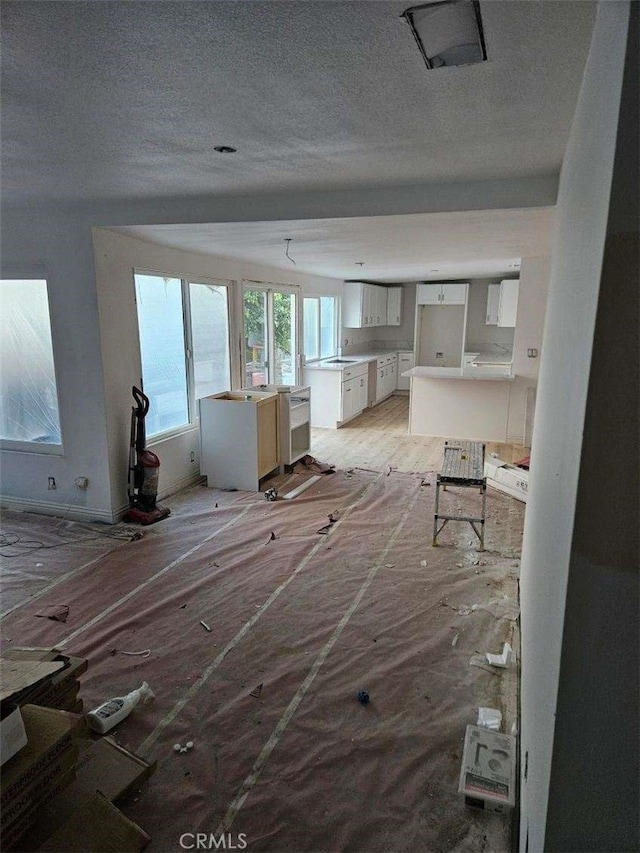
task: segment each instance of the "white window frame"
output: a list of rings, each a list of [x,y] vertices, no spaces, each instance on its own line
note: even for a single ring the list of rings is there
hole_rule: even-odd
[[[189,285],[210,285],[226,288],[227,324],[227,344],[229,355],[229,383],[232,383],[233,369],[233,355],[231,347],[233,318],[232,317],[232,297],[233,281],[200,276],[189,276],[179,273],[145,269],[135,267],[133,271],[132,281],[134,296],[137,305],[136,285],[135,280],[136,275],[164,278],[178,279],[181,284],[182,317],[185,357],[185,376],[186,382],[188,423],[148,436],[149,447],[198,428],[199,414],[195,390],[195,380],[193,358],[192,325]],[[142,364],[140,360],[141,377],[144,381],[142,374]]]
[[[317,331],[319,346],[321,350],[321,299],[326,298],[333,299],[334,305],[333,351],[327,355],[320,354],[317,358],[307,359],[305,354],[304,339],[302,342],[301,352],[306,364],[310,364],[337,356],[340,337],[340,310],[341,306],[339,297],[333,294],[305,294],[302,300],[311,299],[318,301],[318,326]],[[302,310],[303,324],[304,322],[304,303],[303,303]]]
[[[58,372],[58,360],[56,356],[56,346],[53,331],[49,279],[44,271],[36,271],[32,270],[27,271],[9,272],[3,272],[1,280],[14,281],[31,281],[35,282],[44,281],[46,290],[48,315],[51,338],[53,370],[58,408],[58,419],[61,436],[61,443],[46,443],[0,438],[0,451],[28,453],[32,455],[45,455],[64,456],[64,436],[60,398],[60,386]]]
[[[273,292],[288,293],[295,296],[295,329],[296,337],[295,346],[296,352],[292,354],[294,369],[294,384],[299,384],[303,357],[302,301],[303,295],[300,285],[287,285],[271,282],[262,282],[250,280],[242,280],[242,294],[241,292],[243,310],[240,326],[242,346],[241,380],[244,387],[246,376],[247,356],[245,343],[244,308],[244,291],[256,291],[265,293],[267,297],[267,328],[266,332],[268,345],[268,369],[267,384],[273,384],[272,370],[275,363],[275,344],[273,330]]]

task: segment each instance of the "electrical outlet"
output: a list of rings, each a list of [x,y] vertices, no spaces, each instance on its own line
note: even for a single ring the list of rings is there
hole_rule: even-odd
[[[196,452],[192,451],[190,453],[190,461],[191,463],[195,463],[195,453]]]
[[[82,490],[87,490],[89,482],[88,477],[80,476],[75,479],[75,483],[76,487]]]
[[[444,353],[442,352],[436,352],[435,355],[436,359],[440,359],[444,358]]]
[[[57,488],[55,478],[50,476],[49,478],[48,476],[48,490],[54,490]]]

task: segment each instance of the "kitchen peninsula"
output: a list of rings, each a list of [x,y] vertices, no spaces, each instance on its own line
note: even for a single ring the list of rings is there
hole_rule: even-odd
[[[439,436],[482,441],[508,441],[509,411],[513,383],[516,378],[507,373],[481,370],[474,372],[473,368],[434,368],[417,366],[403,374],[411,378],[409,429],[409,434]]]
[[[416,366],[401,375],[410,378],[409,434],[478,441],[523,441],[526,431],[525,422],[529,382],[514,373],[514,345],[519,283],[516,278],[496,284],[485,282],[466,283],[462,282],[418,285],[415,322]]]

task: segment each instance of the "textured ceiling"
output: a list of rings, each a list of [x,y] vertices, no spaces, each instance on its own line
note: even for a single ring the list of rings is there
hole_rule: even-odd
[[[457,279],[469,277],[489,277],[512,273],[519,258],[546,256],[550,251],[553,212],[552,208],[533,208],[525,210],[499,210],[297,221],[144,226],[112,229],[119,232],[164,245],[220,255],[236,260],[267,264],[272,267],[341,279],[360,279],[392,282],[397,281]],[[295,265],[285,256],[286,238],[291,238],[289,253]]]
[[[2,0],[2,178],[4,199],[147,199],[214,194],[239,194],[412,185],[437,181],[500,179],[557,173],[561,163],[591,33],[595,4],[584,0],[481,0],[489,61],[479,65],[427,71],[407,25],[400,16],[411,0],[316,0],[132,2]],[[212,149],[219,144],[235,145],[237,154],[218,155]]]

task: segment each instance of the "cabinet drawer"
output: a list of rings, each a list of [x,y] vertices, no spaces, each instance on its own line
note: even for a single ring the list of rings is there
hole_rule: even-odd
[[[366,374],[368,371],[368,363],[364,363],[358,364],[348,368],[344,368],[342,372],[342,380],[343,382],[362,375]]]
[[[309,421],[310,419],[310,402],[305,402],[291,406],[290,411],[290,429],[293,429]]]

